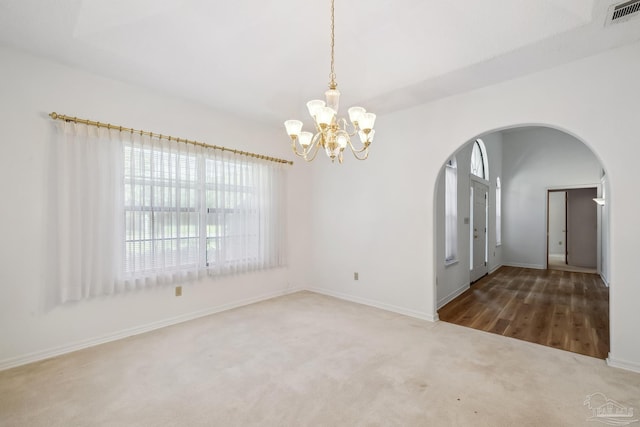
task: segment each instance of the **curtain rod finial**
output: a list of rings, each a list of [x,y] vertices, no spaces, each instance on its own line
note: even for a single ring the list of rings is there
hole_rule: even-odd
[[[58,118],[58,114],[55,112],[53,112],[49,114],[50,117],[55,120],[56,119]]]

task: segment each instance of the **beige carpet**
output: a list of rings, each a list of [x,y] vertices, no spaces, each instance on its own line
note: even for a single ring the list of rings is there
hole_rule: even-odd
[[[0,372],[0,424],[4,426],[518,426],[594,426],[606,424],[586,420],[592,412],[583,404],[587,396],[598,392],[639,413],[640,407],[640,375],[608,367],[600,360],[449,324],[423,321],[307,292],[301,292],[7,371]]]

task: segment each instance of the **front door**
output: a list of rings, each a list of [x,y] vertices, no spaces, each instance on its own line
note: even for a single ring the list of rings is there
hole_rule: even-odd
[[[488,273],[487,258],[487,217],[488,197],[489,187],[485,184],[471,180],[471,191],[472,197],[470,201],[471,207],[471,234],[470,238],[471,242],[470,246],[471,254],[470,258],[471,266],[470,282],[475,282]]]

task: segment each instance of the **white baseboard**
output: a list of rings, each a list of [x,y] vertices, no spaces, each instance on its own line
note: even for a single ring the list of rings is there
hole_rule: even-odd
[[[94,338],[87,339],[56,347],[31,353],[21,356],[0,360],[0,371],[31,363],[102,344],[151,331],[213,314],[262,301],[281,296],[301,291],[305,289],[290,288],[265,294],[260,296],[237,301],[206,309],[184,314],[170,318],[131,328]]]
[[[536,264],[516,263],[510,262],[506,262],[502,264],[505,266],[516,267],[525,268],[536,269],[540,269],[543,270],[547,268],[543,265]]]
[[[601,273],[600,274],[601,280],[602,280],[606,287],[610,287],[610,284],[607,278]]]
[[[606,361],[608,366],[622,369],[635,372],[640,374],[640,363],[625,361],[613,358],[610,352]]]
[[[463,293],[467,290],[470,289],[470,284],[466,283],[451,293],[440,300],[438,301],[437,305],[437,309],[441,308]]]
[[[377,301],[329,290],[318,288],[307,288],[307,290],[313,292],[337,298],[356,303],[374,307],[381,309],[416,318],[433,322],[439,321],[437,313],[433,315],[423,312],[393,305]]]

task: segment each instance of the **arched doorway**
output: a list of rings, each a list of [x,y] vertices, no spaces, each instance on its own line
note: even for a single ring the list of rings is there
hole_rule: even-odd
[[[479,248],[474,243],[474,235],[478,235],[478,221],[474,221],[474,213],[483,208],[475,189],[478,178],[471,171],[467,179],[461,174],[461,165],[468,160],[473,167],[473,152],[478,150],[477,137],[465,143],[454,153],[458,162],[458,240],[460,252],[456,263],[443,264],[438,236],[445,230],[441,227],[442,196],[448,194],[440,176],[437,183],[435,210],[437,283],[436,298],[440,319],[451,319],[449,305],[466,298],[466,312],[458,311],[458,317],[467,319],[468,326],[584,354],[605,358],[609,349],[607,276],[608,271],[608,201],[598,205],[593,201],[592,209],[598,209],[598,274],[588,277],[579,277],[573,272],[548,272],[547,267],[547,193],[550,188],[595,185],[598,189],[598,199],[607,192],[602,163],[583,142],[563,131],[541,126],[528,126],[480,135],[486,148],[482,156],[487,159],[486,189],[486,244],[485,259],[489,276],[478,281],[478,285],[498,277],[502,284],[493,284],[490,292],[484,292],[474,284],[474,265],[479,257],[472,254]],[[587,295],[578,310],[573,310],[575,301],[572,290]],[[471,304],[473,294],[481,294],[487,305],[480,307]],[[551,300],[544,303],[545,292],[553,289],[558,293],[545,296]],[[516,286],[510,296],[506,281]],[[515,304],[520,295],[524,295],[522,305]],[[589,313],[585,318],[578,317],[578,311]],[[534,307],[534,303],[546,304],[544,309]],[[466,245],[460,236],[470,236]],[[570,304],[565,304],[566,298],[573,299]]]

